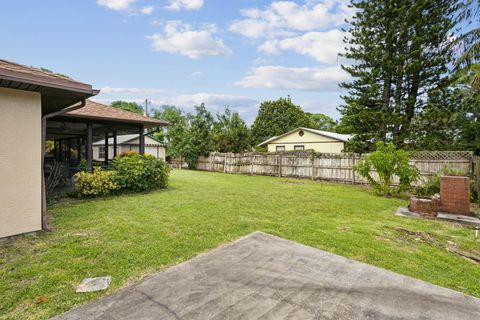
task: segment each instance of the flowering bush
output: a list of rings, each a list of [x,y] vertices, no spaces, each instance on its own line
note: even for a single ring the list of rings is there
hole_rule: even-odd
[[[129,157],[135,155],[139,155],[139,153],[138,152],[133,150],[128,150],[130,151],[123,152],[123,153],[118,156],[121,157]]]
[[[75,187],[78,192],[81,196],[87,197],[91,197],[104,196],[108,195],[115,191],[120,189],[119,185],[115,182],[116,176],[116,172],[114,171],[105,170],[101,168],[95,168],[93,173],[88,172],[84,171],[79,172],[74,175],[75,181]]]

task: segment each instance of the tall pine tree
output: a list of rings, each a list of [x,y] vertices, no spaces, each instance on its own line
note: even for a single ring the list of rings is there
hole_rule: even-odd
[[[448,44],[456,23],[455,15],[459,7],[459,1],[452,0],[352,0],[351,4],[356,10],[345,40],[346,48],[345,58],[352,61],[351,65],[342,65],[342,68],[352,76],[353,80],[339,85],[349,91],[343,98],[346,104],[338,108],[342,116],[341,130],[356,135],[350,146],[356,151],[365,151],[370,149],[375,141],[392,141],[400,148],[409,142],[411,124],[415,116],[425,106],[428,91],[443,85],[442,79],[446,76],[448,70],[447,66],[451,59]]]

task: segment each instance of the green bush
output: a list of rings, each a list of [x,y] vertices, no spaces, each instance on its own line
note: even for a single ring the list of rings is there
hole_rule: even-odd
[[[410,156],[408,152],[400,149],[396,149],[395,145],[391,143],[377,142],[377,150],[372,153],[354,166],[354,170],[359,174],[367,179],[369,183],[378,194],[387,195],[392,195],[401,192],[407,191],[411,189],[413,183],[420,177],[420,173],[416,167],[409,164]],[[391,187],[395,175],[398,176],[400,181],[397,189]],[[378,181],[370,174],[375,169],[379,177]]]
[[[133,191],[145,191],[167,187],[168,182],[168,177],[170,169],[168,165],[162,160],[149,155],[143,156],[136,154],[130,154],[117,157],[112,161],[112,170],[116,171],[115,181],[121,189]]]
[[[87,197],[92,197],[105,196],[109,195],[113,192],[120,189],[119,185],[115,182],[116,178],[116,172],[107,170],[98,167],[94,169],[93,173],[83,171],[79,172],[74,175],[75,181],[75,186],[76,190],[80,196]]]
[[[435,174],[429,177],[425,183],[415,189],[415,194],[419,196],[432,196],[440,192],[440,178],[442,175],[461,176],[465,176],[468,174],[460,169],[456,169],[445,166],[440,173]],[[471,180],[471,202],[476,202],[478,198],[476,187],[476,178]]]

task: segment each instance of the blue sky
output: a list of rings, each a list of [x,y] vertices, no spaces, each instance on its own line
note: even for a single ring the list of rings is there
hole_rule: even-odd
[[[341,42],[343,22],[351,13],[343,0],[272,1],[258,0],[51,0],[19,0],[0,2],[0,39],[1,58],[37,67],[45,67],[64,74],[102,90],[95,100],[105,102],[121,99],[140,102],[147,98],[153,101],[153,107],[163,104],[174,104],[190,112],[194,105],[204,102],[210,111],[215,112],[227,105],[236,110],[250,123],[255,119],[260,101],[289,96],[308,112],[321,112],[338,119],[337,106],[342,102],[337,84],[347,77],[339,68],[338,52],[343,46]]]

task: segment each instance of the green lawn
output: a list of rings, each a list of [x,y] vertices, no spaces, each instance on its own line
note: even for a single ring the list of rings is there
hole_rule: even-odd
[[[259,230],[453,289],[480,297],[480,266],[445,250],[447,241],[453,242],[462,249],[479,251],[479,241],[474,239],[473,231],[456,224],[396,217],[392,214],[397,206],[406,204],[403,200],[375,197],[367,189],[357,186],[268,177],[254,177],[182,170],[172,172],[170,189],[148,194],[122,196],[99,200],[71,201],[50,207],[56,232],[22,237],[11,247],[0,249],[0,319],[44,319],[117,290],[121,287],[146,275],[163,269],[254,231]],[[110,288],[104,293],[74,294],[74,288],[83,278],[110,275],[113,279]]]

